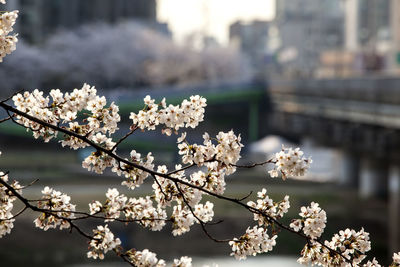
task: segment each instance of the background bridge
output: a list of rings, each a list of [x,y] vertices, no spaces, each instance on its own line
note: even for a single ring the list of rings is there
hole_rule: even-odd
[[[391,248],[397,251],[400,247],[400,234],[399,230],[400,218],[400,79],[396,78],[371,78],[352,79],[271,81],[269,87],[274,110],[272,119],[275,130],[283,135],[293,135],[297,137],[311,139],[323,146],[328,146],[336,148],[342,151],[344,160],[342,181],[343,185],[357,187],[362,197],[381,197],[389,200],[389,236]]]

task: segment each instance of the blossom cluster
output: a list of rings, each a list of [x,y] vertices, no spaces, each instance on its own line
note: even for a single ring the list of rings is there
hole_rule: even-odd
[[[154,130],[159,124],[164,125],[163,134],[171,135],[173,131],[178,131],[180,128],[187,127],[195,128],[204,118],[204,107],[206,107],[206,99],[197,95],[195,96],[191,96],[189,100],[185,100],[179,105],[167,105],[164,97],[160,104],[156,104],[154,99],[149,96],[145,96],[144,100],[146,107],[137,114],[132,112],[129,118],[132,119],[134,125],[135,125],[141,129]]]
[[[89,171],[93,171],[97,173],[98,174],[102,174],[106,168],[109,168],[115,166],[116,162],[111,156],[101,151],[94,151],[96,152],[92,152],[89,156],[84,159],[81,166]]]
[[[62,229],[69,228],[70,226],[68,219],[72,219],[75,218],[74,211],[75,213],[75,205],[71,204],[70,201],[71,198],[67,195],[46,186],[42,191],[43,197],[38,203],[37,207],[40,209],[48,210],[51,212],[42,212],[40,216],[34,220],[35,226],[46,231],[50,228],[57,228],[58,225]]]
[[[291,222],[290,227],[296,231],[303,231],[303,233],[313,239],[319,238],[322,234],[325,228],[327,220],[326,212],[320,208],[318,203],[312,202],[310,206],[306,207],[301,207],[301,211],[299,214],[303,219],[296,219]]]
[[[155,194],[154,199],[158,202],[158,207],[163,208],[171,206],[173,202],[178,203],[173,208],[171,219],[173,223],[173,235],[181,235],[189,231],[191,226],[195,223],[205,223],[212,220],[214,213],[213,209],[214,205],[208,201],[204,204],[199,203],[202,198],[203,192],[190,186],[183,184],[179,185],[173,181],[157,175],[152,186]],[[187,178],[186,180],[184,171],[181,171],[181,165],[175,165],[176,172],[170,175],[171,177],[186,183],[191,183]],[[157,167],[157,172],[165,174],[169,171],[168,170],[165,164]]]
[[[400,266],[400,252],[396,253],[394,253],[392,258],[393,260],[393,262],[391,266]]]
[[[331,241],[325,241],[325,247],[314,241],[309,242],[303,249],[301,253],[301,256],[298,260],[299,263],[309,265],[307,264],[327,266],[360,266],[361,263],[366,257],[365,253],[371,249],[371,244],[369,240],[369,234],[362,229],[357,232],[355,230],[347,229],[334,235]],[[380,266],[374,258],[373,261],[369,261],[361,266]],[[338,253],[332,253],[332,251],[336,252]]]
[[[127,250],[126,254],[128,257],[129,262],[133,264],[134,266],[143,267],[164,267],[166,266],[166,262],[162,259],[158,259],[156,254],[152,252],[147,249],[142,250],[144,251],[140,251],[134,250],[133,249],[128,251]],[[192,259],[189,257],[184,256],[179,259],[174,259],[172,266],[173,267],[191,267],[192,265]]]
[[[123,162],[122,163],[113,165],[112,171],[118,175],[121,176],[121,175],[125,176],[126,180],[121,183],[132,190],[140,186],[149,175],[149,173],[137,168],[135,168]],[[147,169],[153,170],[154,166],[153,162],[154,158],[150,151],[143,159],[140,154],[133,149],[130,154],[130,161],[137,164],[142,166]]]
[[[13,223],[15,220],[11,212],[14,206],[13,203],[16,199],[6,187],[0,184],[0,238],[7,234],[9,234],[14,226]],[[21,194],[22,189],[20,185],[16,180],[11,185],[17,192]],[[0,177],[4,182],[8,182],[8,175],[0,171]],[[0,154],[1,156],[1,151]]]
[[[174,206],[171,218],[173,223],[172,228],[173,228],[172,233],[174,236],[178,236],[190,231],[190,227],[199,220],[204,223],[211,221],[214,215],[213,208],[213,203],[207,201],[206,204],[199,204],[194,207],[194,212],[192,213],[188,206],[178,205]]]
[[[270,177],[278,177],[280,172],[282,174],[282,178],[285,179],[290,176],[293,177],[303,176],[309,168],[312,162],[311,158],[306,158],[302,155],[305,153],[298,148],[294,149],[290,148],[286,148],[282,146],[282,150],[273,156],[272,160],[275,164],[275,168],[267,172],[272,176]]]
[[[108,189],[106,195],[107,199],[105,203],[103,204],[98,201],[95,201],[89,204],[90,215],[94,215],[100,213],[104,213],[105,221],[113,221],[120,218],[122,212],[127,220],[134,221],[154,231],[160,231],[164,226],[167,219],[166,211],[160,208],[155,208],[152,201],[149,196],[137,198],[128,198],[124,195],[119,193],[117,189]]]
[[[381,266],[378,261],[377,261],[374,257],[372,261],[368,261],[367,263],[362,266],[364,267],[381,267]]]
[[[240,158],[240,153],[243,146],[241,143],[241,139],[240,135],[236,136],[232,130],[226,133],[220,131],[216,137],[217,145],[214,145],[211,140],[208,133],[204,133],[203,138],[204,140],[203,145],[193,144],[189,144],[186,140],[186,133],[182,134],[178,141],[179,154],[182,155],[182,162],[185,164],[190,164],[194,163],[199,166],[200,166],[214,159],[219,163],[216,166],[207,164],[205,165],[216,169],[220,169],[224,168],[227,175],[234,173],[236,169],[234,166]]]
[[[107,107],[106,97],[97,95],[97,90],[85,83],[81,89],[75,89],[70,93],[63,93],[58,89],[54,89],[50,91],[49,96],[44,96],[42,92],[36,89],[32,93],[28,92],[21,94],[17,94],[12,98],[17,109],[25,113],[54,126],[59,126],[85,138],[106,149],[112,149],[115,144],[109,136],[119,129],[117,125],[120,120],[119,109],[113,102]],[[88,170],[92,170],[99,174],[103,173],[105,168],[114,166],[114,160],[104,152],[96,151],[83,160],[82,166]],[[58,132],[49,127],[25,118],[21,116],[17,116],[16,121],[32,131],[35,138],[42,137],[46,143],[56,137]],[[75,150],[89,146],[87,142],[71,135],[64,135],[61,141],[62,146],[67,146]],[[85,112],[85,117],[82,121],[78,121],[78,114]]]
[[[202,187],[207,190],[219,194],[223,194],[226,188],[225,176],[226,174],[223,168],[219,169],[217,161],[212,163],[207,163],[207,171],[198,171],[191,174],[190,176],[192,183],[198,186]]]
[[[87,253],[87,257],[97,259],[97,258],[104,259],[104,254],[105,254],[109,251],[117,248],[121,243],[120,239],[118,238],[114,238],[114,234],[112,233],[108,227],[108,225],[104,225],[106,226],[97,226],[97,229],[94,229],[93,232],[94,234],[89,244],[89,250],[91,250]]]
[[[158,260],[156,253],[154,253],[146,249],[142,250],[144,251],[140,251],[134,250],[133,249],[126,252],[129,262],[133,264],[134,266],[143,267],[164,267],[166,266],[166,262],[162,259]]]
[[[278,202],[274,202],[267,194],[267,190],[264,188],[259,192],[257,193],[258,197],[257,203],[250,201],[246,204],[260,211],[260,213],[253,212],[254,219],[260,226],[265,225],[270,225],[270,218],[277,220],[283,217],[284,214],[287,213],[290,207],[289,196],[286,195],[282,201]],[[266,214],[269,218],[261,214]]]
[[[192,260],[191,258],[186,256],[183,256],[179,259],[174,259],[174,261],[172,265],[172,267],[191,267],[192,265]]]
[[[130,198],[125,206],[124,210],[125,218],[133,220],[137,220],[142,226],[147,227],[153,231],[159,231],[165,226],[165,222],[167,219],[167,215],[165,210],[159,207],[154,207],[153,202],[150,198],[150,196],[146,196],[145,198],[141,197],[136,199],[137,198]]]
[[[99,97],[95,88],[85,83],[81,89],[74,89],[73,92],[64,94],[58,89],[51,90],[49,96],[43,96],[43,92],[36,89],[31,93],[26,91],[22,94],[17,94],[12,98],[17,109],[29,115],[53,125],[58,125],[63,124],[64,128],[76,134],[83,136],[96,143],[107,148],[111,148],[114,144],[106,134],[112,134],[118,129],[117,124],[120,120],[118,105],[117,107],[113,102],[106,108],[106,101],[105,97]],[[35,138],[42,137],[46,143],[57,135],[57,131],[27,119],[21,116],[17,116],[17,122],[32,130]],[[74,136],[64,136],[64,139],[60,141],[63,146],[68,146],[74,149],[82,148],[90,145]],[[78,113],[84,110],[89,112],[81,124],[76,121]]]
[[[229,241],[229,245],[232,247],[232,251],[231,255],[240,260],[245,259],[250,255],[255,256],[260,253],[271,251],[276,244],[276,241],[277,235],[273,235],[271,238],[267,233],[267,229],[265,228],[254,226],[253,228],[248,228],[245,234],[240,237],[239,239],[235,238],[231,241]]]
[[[15,11],[7,12],[2,12],[0,15],[0,62],[2,62],[4,57],[8,54],[12,53],[16,48],[16,44],[18,41],[17,34],[12,35],[8,34],[13,31],[13,27],[15,23],[18,16],[18,12],[16,9]],[[5,4],[5,0],[1,0],[3,1],[0,1],[1,4]]]
[[[396,267],[400,266],[400,252],[396,253],[394,253],[392,257],[393,262],[392,263],[390,266],[391,267]],[[364,267],[381,267],[381,266],[378,261],[377,261],[374,257],[372,261],[368,261],[367,263],[362,266]]]
[[[339,231],[339,234],[335,234],[330,242],[326,241],[325,244],[329,247],[341,253],[345,257],[352,260],[356,264],[360,263],[365,257],[365,253],[371,249],[371,243],[369,239],[369,233],[364,231],[364,228],[357,232],[351,229],[348,229]]]
[[[220,131],[215,139],[218,143],[214,145],[207,132],[203,136],[204,141],[203,145],[195,144],[189,144],[186,139],[186,133],[183,133],[177,140],[179,151],[179,153],[182,157],[182,162],[185,164],[194,164],[200,167],[204,165],[207,169],[206,171],[202,170],[194,172],[190,175],[190,182],[196,186],[203,188],[214,193],[223,194],[225,190],[225,176],[233,173],[237,170],[235,165],[240,158],[240,154],[242,146],[240,135],[236,136],[232,130],[226,133]],[[189,197],[189,200],[198,199],[201,193],[197,190],[188,187],[184,188],[189,192],[194,196]],[[183,180],[183,172],[180,177],[176,177]]]

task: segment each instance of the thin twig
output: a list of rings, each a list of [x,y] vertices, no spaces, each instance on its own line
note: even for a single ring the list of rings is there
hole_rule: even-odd
[[[6,102],[11,99],[16,95],[22,92],[24,89],[20,89],[22,90],[19,90],[10,96],[0,102],[2,103]]]
[[[5,221],[11,220],[14,219],[20,215],[26,210],[29,208],[26,206],[23,208],[18,212],[11,217],[4,219],[0,219],[0,222]]]
[[[252,195],[253,191],[250,191],[247,195],[237,200],[242,201],[248,198]]]
[[[2,123],[11,119],[11,116],[9,116],[5,118],[0,120],[0,123]],[[13,114],[12,116],[14,116]]]
[[[238,168],[253,168],[257,166],[262,166],[269,163],[274,163],[274,159],[270,159],[268,160],[263,162],[251,164],[252,165],[240,165],[232,164],[230,165]]]
[[[132,128],[126,135],[119,139],[111,149],[111,151],[113,151],[117,148],[120,143],[121,143],[127,138],[135,132],[138,128],[136,125],[132,127]]]
[[[34,184],[40,180],[38,179],[36,179],[34,180],[28,184],[24,186],[23,186],[19,189],[24,189],[29,187],[33,185]]]

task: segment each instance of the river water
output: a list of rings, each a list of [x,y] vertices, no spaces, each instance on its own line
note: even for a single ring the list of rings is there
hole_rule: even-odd
[[[193,258],[193,263],[192,261],[194,267],[207,266],[214,267],[212,266],[225,267],[266,267],[264,266],[273,267],[297,267],[302,266],[297,263],[295,257],[283,256],[260,256],[258,257],[251,257],[245,260],[238,261],[231,257],[202,258]],[[127,265],[123,263],[111,263],[101,264],[97,263],[95,264],[69,265],[71,267],[122,267]]]
[[[203,259],[193,259],[194,266],[202,266],[207,265],[212,266],[213,263],[217,264],[220,267],[240,267],[244,266],[253,267],[266,267],[264,266],[273,267],[297,267],[302,265],[297,263],[295,257],[273,256],[261,256],[257,257],[252,257],[245,260],[239,261],[231,257],[230,258],[224,257],[219,258]]]

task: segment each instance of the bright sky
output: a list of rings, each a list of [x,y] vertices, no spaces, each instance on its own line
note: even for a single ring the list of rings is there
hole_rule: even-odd
[[[214,37],[220,42],[224,44],[228,43],[229,29],[229,25],[237,20],[250,21],[255,19],[264,20],[270,20],[274,17],[275,4],[275,0],[157,0],[157,12],[158,20],[162,22],[167,22],[176,40],[180,41],[188,34],[205,30],[210,35]]]

